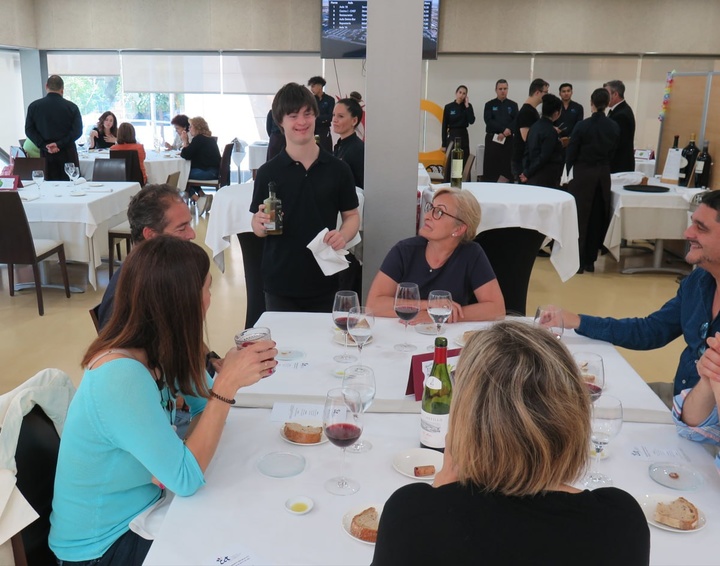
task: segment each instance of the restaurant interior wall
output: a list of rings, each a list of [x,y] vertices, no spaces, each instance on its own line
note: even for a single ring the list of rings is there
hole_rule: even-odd
[[[24,138],[24,115],[20,58],[17,51],[9,51],[0,50],[0,91],[0,132],[0,146],[7,152],[10,145],[18,145],[18,138]]]

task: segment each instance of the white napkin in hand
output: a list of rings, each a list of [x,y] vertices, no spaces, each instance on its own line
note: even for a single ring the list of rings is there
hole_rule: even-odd
[[[87,181],[84,177],[80,177],[74,181],[75,186],[76,185],[79,185],[87,182]]]
[[[329,245],[323,242],[324,237],[330,231],[325,227],[306,247],[312,252],[318,264],[326,276],[333,275],[347,268],[349,264],[348,260],[344,256],[348,253],[345,249],[339,250],[335,250]]]

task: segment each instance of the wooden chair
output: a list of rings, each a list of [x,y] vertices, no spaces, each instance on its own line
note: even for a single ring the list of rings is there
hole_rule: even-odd
[[[66,296],[70,298],[69,282],[63,242],[54,240],[38,239],[34,240],[30,228],[18,191],[0,191],[0,263],[8,264],[8,273],[10,296],[14,296],[15,291],[14,282],[14,264],[27,265],[32,265],[34,275],[39,315],[44,316],[44,310],[39,266],[39,262],[55,254],[58,254]]]
[[[178,171],[168,175],[166,182],[166,184],[167,184],[175,188],[178,188],[179,181],[180,175],[180,171]]]
[[[145,184],[142,171],[140,164],[138,152],[135,150],[118,150],[114,149],[109,152],[110,159],[124,159],[126,163],[126,178],[125,180],[139,183],[141,187]]]
[[[476,180],[472,178],[472,173],[475,160],[475,155],[469,154],[467,161],[464,167],[463,172],[462,180],[465,182],[470,182]]]
[[[127,180],[127,171],[125,159],[107,159],[102,158],[94,160],[93,173],[93,181],[121,182]]]
[[[88,310],[95,329],[99,334],[100,329],[99,312],[99,308],[100,304],[99,304]]]
[[[232,153],[235,145],[231,143],[225,146],[221,158],[218,180],[210,180],[188,179],[186,187],[194,186],[195,187],[219,189],[230,184],[230,170],[232,158]]]
[[[445,160],[443,165],[431,165],[427,167],[428,172],[432,183],[445,183],[450,181],[450,165],[452,157],[452,150],[454,145],[454,141],[448,141],[448,143],[445,154]]]
[[[22,181],[32,179],[32,171],[37,170],[42,170],[46,173],[46,162],[45,158],[38,158],[18,157],[14,160],[13,175],[18,175]]]
[[[126,248],[126,255],[130,253],[132,244],[131,233],[129,221],[126,221],[108,230],[108,240],[109,278],[112,278],[114,270],[114,255],[116,240],[124,240]],[[120,242],[117,242],[117,250],[118,260],[121,259],[120,250]]]

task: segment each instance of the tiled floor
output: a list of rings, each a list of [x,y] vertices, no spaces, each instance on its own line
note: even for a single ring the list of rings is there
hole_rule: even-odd
[[[107,268],[100,269],[99,278],[102,288],[65,298],[63,290],[44,290],[45,316],[38,317],[34,290],[21,291],[11,298],[8,291],[7,270],[3,265],[0,276],[0,357],[3,361],[3,369],[0,373],[0,393],[10,390],[44,367],[56,367],[66,371],[77,384],[83,374],[79,364],[85,349],[96,334],[87,310],[100,302],[107,280]],[[619,275],[619,265],[607,256],[598,261],[596,273],[576,276],[564,284],[558,278],[548,259],[537,258],[532,278],[528,300],[528,313],[540,304],[557,304],[572,310],[593,314],[612,316],[642,316],[657,308],[674,295],[677,289],[676,277],[672,275]],[[245,314],[245,290],[240,248],[237,240],[233,240],[230,254],[226,252],[226,273],[220,273],[213,263],[212,304],[208,313],[207,338],[213,349],[222,355],[233,345],[233,336],[243,325]],[[682,346],[682,340],[677,340],[670,345],[655,352],[621,352],[647,381],[672,380]],[[197,243],[203,245],[207,220],[201,217],[197,222]],[[649,254],[627,260],[648,263],[652,259]],[[82,268],[74,265],[74,272]]]

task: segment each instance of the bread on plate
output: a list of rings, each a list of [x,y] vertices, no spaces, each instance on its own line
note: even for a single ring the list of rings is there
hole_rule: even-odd
[[[654,516],[656,522],[681,530],[694,530],[698,527],[699,513],[697,507],[683,497],[680,497],[668,504],[660,502],[657,504]]]
[[[303,425],[293,422],[286,422],[283,429],[284,437],[291,441],[302,444],[313,444],[321,442],[322,432],[322,426],[313,426]]]
[[[351,534],[355,537],[367,542],[376,543],[380,516],[375,507],[370,507],[353,517],[351,523],[350,528]]]

